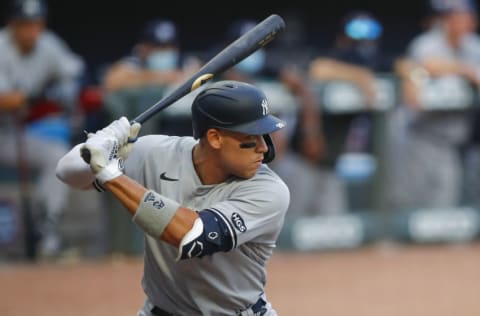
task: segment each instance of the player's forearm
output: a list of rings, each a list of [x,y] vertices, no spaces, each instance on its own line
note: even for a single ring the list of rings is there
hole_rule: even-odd
[[[26,102],[26,96],[22,93],[18,91],[10,91],[12,92],[2,93],[0,95],[0,110],[3,111],[10,111],[15,110],[23,106]]]
[[[116,178],[110,181],[105,183],[104,185],[127,209],[130,214],[134,215],[139,205],[142,198],[147,191],[147,189],[132,179],[128,177],[123,175]]]
[[[91,170],[90,166],[81,158],[80,152],[80,148],[82,144],[78,144],[72,149],[58,161],[56,168],[56,175],[58,179],[72,187],[83,190],[93,189],[92,183],[95,181],[95,176]]]
[[[148,190],[140,184],[132,179],[124,175],[123,175],[103,184],[127,209],[132,216],[135,216],[140,207],[146,207],[141,203],[148,203],[146,198]],[[194,222],[198,217],[198,214],[191,209],[180,206],[177,207],[173,216],[168,222],[162,232],[157,236],[151,236],[155,238],[159,238],[176,247],[178,247],[183,238],[192,227]],[[149,215],[155,217],[162,216],[161,212],[165,212],[164,206],[159,205],[158,209],[152,210],[159,213],[154,215]],[[161,197],[159,194],[155,198]],[[153,227],[154,231],[158,231]],[[152,209],[149,210],[151,213]]]
[[[126,69],[121,68],[110,72],[106,77],[104,84],[104,87],[109,91],[121,90],[121,89],[151,85],[167,85],[178,81],[182,74],[181,72],[176,70],[168,71],[158,71]]]
[[[350,81],[362,85],[366,81],[370,81],[374,79],[374,74],[369,70],[365,67],[355,65],[346,63],[331,59],[325,58],[320,58],[313,61],[310,66],[309,74],[312,79],[321,80],[341,80]]]

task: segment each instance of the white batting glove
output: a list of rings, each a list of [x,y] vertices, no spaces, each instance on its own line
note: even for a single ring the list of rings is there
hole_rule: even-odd
[[[133,144],[136,140],[138,136],[139,132],[141,128],[141,124],[137,122],[131,125],[130,124],[126,117],[121,117],[121,118],[113,122],[109,125],[98,132],[109,134],[113,136],[118,140],[119,144],[119,156],[125,160],[128,156],[131,151]]]
[[[114,136],[107,134],[102,131],[100,131],[94,134],[89,134],[88,139],[80,149],[82,158],[89,164],[92,171],[98,180],[102,184],[115,178],[121,175],[122,171],[119,167],[119,142]]]
[[[104,133],[112,136],[116,138],[121,146],[122,145],[126,143],[130,134],[130,128],[131,126],[127,118],[123,116],[123,117],[120,118],[110,123],[109,125],[102,129],[96,132],[95,134],[102,133]]]
[[[125,117],[113,122],[108,126],[94,133],[88,134],[88,139],[81,148],[81,154],[83,159],[89,164],[92,171],[96,176],[97,180],[102,184],[111,180],[121,175],[123,170],[123,162],[131,151],[133,143],[129,143],[129,138],[135,141],[138,135],[141,125],[138,123],[131,125]]]

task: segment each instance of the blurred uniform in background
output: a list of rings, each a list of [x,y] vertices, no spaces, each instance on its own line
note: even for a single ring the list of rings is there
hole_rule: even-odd
[[[428,30],[416,36],[407,47],[407,58],[396,70],[402,79],[403,97],[403,106],[399,107],[392,117],[391,126],[392,191],[391,202],[393,208],[442,208],[455,206],[462,202],[463,166],[460,150],[469,140],[472,131],[473,111],[471,104],[462,104],[457,108],[447,106],[439,109],[427,108],[425,88],[434,80],[445,79],[454,80],[452,84],[464,79],[476,92],[480,83],[480,37],[476,34],[477,22],[476,4],[469,0],[430,0],[430,6],[436,17]]]
[[[254,83],[265,91],[270,101],[270,112],[288,122],[288,128],[271,134],[277,149],[277,159],[269,165],[287,183],[291,193],[291,201],[287,215],[291,220],[303,216],[324,215],[347,212],[348,208],[346,199],[345,190],[337,177],[328,170],[323,170],[319,164],[323,160],[327,150],[324,139],[320,106],[316,97],[310,88],[306,75],[306,70],[300,59],[287,58],[286,54],[291,53],[292,47],[279,45],[261,48],[224,73],[222,78]],[[248,18],[242,18],[234,21],[227,30],[225,38],[226,44],[230,43],[254,27],[259,22]],[[298,37],[302,36],[300,28],[295,28]],[[298,52],[302,50],[302,45],[296,45]],[[286,19],[286,24],[290,26],[290,20]]]
[[[354,86],[361,96],[358,102],[362,105],[351,104],[351,110],[347,110],[337,113],[331,112],[326,119],[324,129],[328,140],[329,154],[326,160],[326,165],[336,169],[340,176],[347,180],[359,185],[352,191],[359,192],[367,189],[376,170],[376,162],[374,138],[376,131],[374,122],[376,106],[382,107],[377,100],[379,93],[377,82],[377,75],[392,73],[398,55],[382,49],[383,24],[371,13],[366,11],[353,11],[346,14],[340,22],[340,27],[333,46],[323,52],[318,52],[309,65],[309,76],[311,80],[325,86],[331,83],[346,83]],[[362,197],[351,205],[355,208],[371,208],[371,202],[366,200],[367,193],[356,194]]]
[[[45,219],[38,223],[41,235],[39,250],[41,255],[55,255],[60,250],[61,242],[58,225],[67,198],[68,188],[55,177],[55,162],[66,153],[70,146],[70,138],[71,134],[69,116],[76,106],[77,96],[84,68],[84,61],[69,49],[64,41],[46,28],[47,6],[43,0],[13,0],[10,5],[6,27],[0,30],[0,112],[1,126],[0,141],[2,145],[0,152],[0,163],[6,165],[19,168],[21,173],[30,167],[39,172],[35,193],[34,211],[38,213],[43,206],[45,210]]]

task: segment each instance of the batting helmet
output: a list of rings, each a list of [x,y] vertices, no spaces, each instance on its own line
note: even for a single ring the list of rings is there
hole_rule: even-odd
[[[215,128],[239,132],[251,135],[263,135],[269,151],[265,154],[264,163],[271,162],[274,158],[275,154],[275,150],[273,142],[269,134],[284,127],[285,122],[272,115],[269,114],[268,103],[267,99],[264,93],[253,85],[242,82],[225,80],[217,82],[212,84],[197,95],[192,104],[192,124],[194,137],[199,138],[203,136],[209,128]]]

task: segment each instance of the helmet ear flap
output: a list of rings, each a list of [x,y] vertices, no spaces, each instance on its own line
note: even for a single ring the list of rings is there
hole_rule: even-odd
[[[264,134],[263,137],[268,148],[268,150],[266,154],[265,152],[264,158],[262,162],[266,164],[269,163],[274,160],[275,156],[275,147],[272,139],[270,135],[268,134]]]

